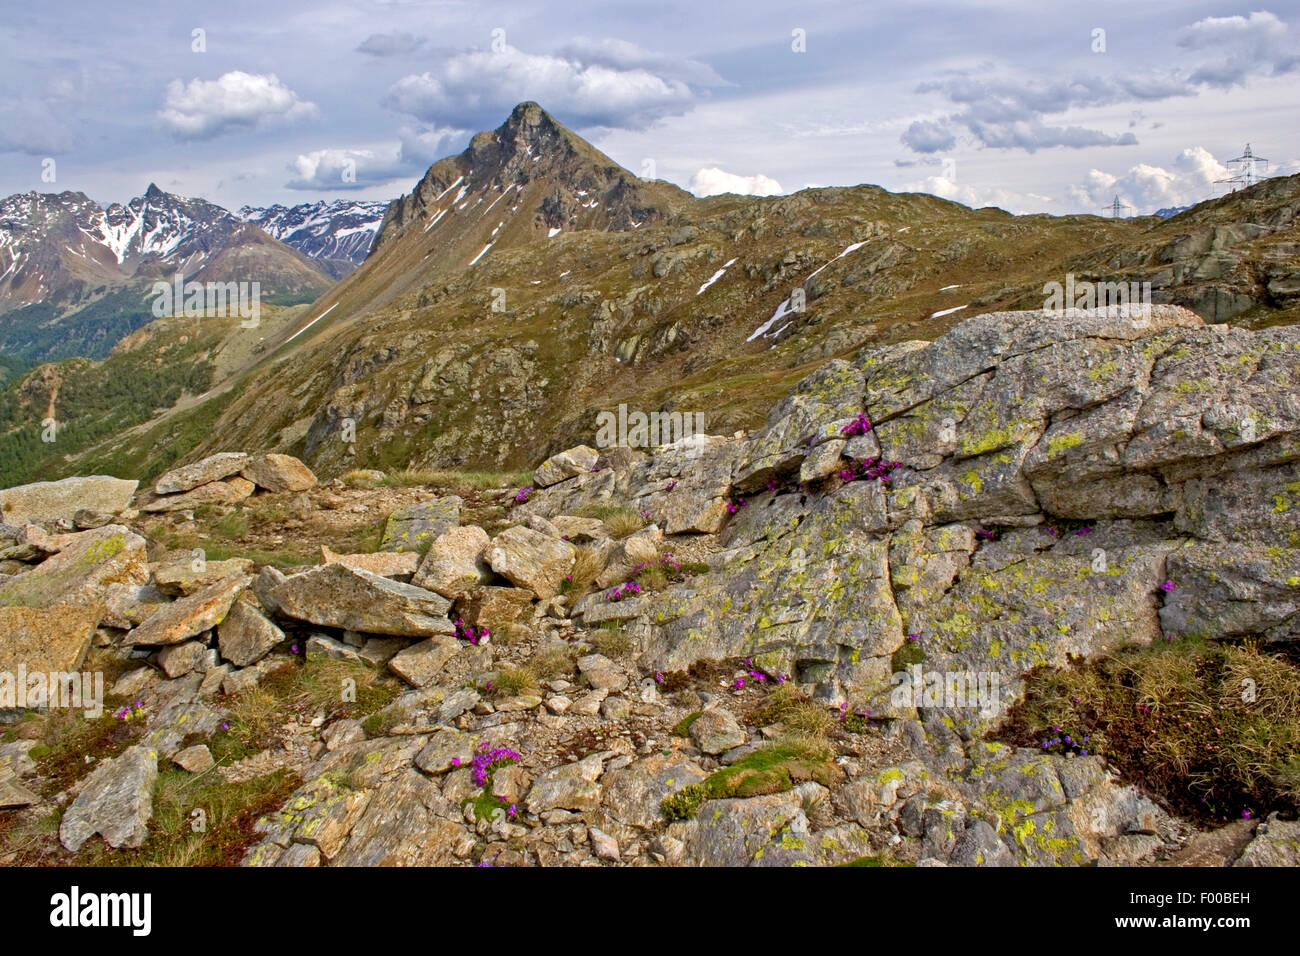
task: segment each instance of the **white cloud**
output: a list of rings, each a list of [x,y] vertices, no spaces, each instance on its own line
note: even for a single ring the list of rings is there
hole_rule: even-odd
[[[1225,188],[1216,182],[1230,177],[1230,171],[1203,147],[1197,146],[1183,150],[1174,160],[1171,169],[1144,163],[1135,165],[1119,177],[1096,169],[1090,170],[1083,183],[1071,186],[1067,190],[1068,198],[1084,211],[1100,211],[1117,196],[1139,214],[1150,214],[1158,209],[1196,204],[1223,192]]]
[[[1207,17],[1182,30],[1178,42],[1181,47],[1193,50],[1211,50],[1220,55],[1218,59],[1203,64],[1192,74],[1191,81],[1225,88],[1243,83],[1251,75],[1282,75],[1300,68],[1300,51],[1286,24],[1269,11],[1256,11],[1247,16]]]
[[[163,107],[158,115],[177,138],[204,140],[235,130],[256,128],[277,121],[289,121],[316,115],[318,111],[314,104],[302,100],[273,74],[253,74],[233,70],[212,81],[195,79],[186,84],[177,79],[168,84]]]
[[[1040,210],[1055,203],[1052,197],[1033,193],[1020,193],[996,187],[982,188],[956,182],[942,175],[937,175],[903,185],[904,191],[929,193],[974,208],[994,206],[1016,214]]]
[[[728,193],[740,195],[766,196],[781,195],[784,191],[778,181],[761,174],[746,176],[730,173],[715,167],[701,168],[692,178],[689,191],[699,197],[705,197]]]
[[[430,72],[409,75],[394,83],[383,101],[384,105],[430,124],[476,130],[496,123],[520,102],[533,99],[562,121],[574,126],[643,129],[661,117],[689,112],[696,98],[688,81],[657,73],[643,66],[626,68],[560,56],[529,54],[507,45],[501,52],[473,51],[451,55]]]

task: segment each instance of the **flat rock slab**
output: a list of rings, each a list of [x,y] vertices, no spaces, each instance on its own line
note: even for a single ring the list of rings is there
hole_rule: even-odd
[[[32,522],[60,519],[73,520],[77,511],[83,509],[113,514],[123,511],[128,507],[139,482],[106,476],[68,478],[52,482],[41,482],[0,490],[0,521],[6,524],[19,526]]]
[[[255,490],[255,484],[237,476],[227,479],[206,483],[184,493],[157,498],[142,505],[140,510],[150,513],[156,513],[192,509],[203,505],[220,504],[233,504],[248,498]]]
[[[48,608],[0,607],[0,675],[16,675],[22,666],[28,674],[38,673],[47,674],[76,671],[80,668],[99,622],[100,608],[92,606],[55,605]]]
[[[526,797],[527,808],[530,813],[539,813],[556,808],[575,811],[593,811],[600,805],[602,789],[598,781],[603,771],[603,763],[599,755],[592,755],[580,761],[548,770],[539,775]]]
[[[62,817],[59,833],[61,844],[70,851],[77,852],[90,837],[98,832],[112,848],[139,847],[147,837],[147,824],[152,815],[154,787],[158,776],[157,759],[153,750],[137,744],[116,758],[102,762],[85,780],[80,793]]]
[[[220,453],[167,472],[157,479],[153,490],[160,495],[174,494],[191,490],[201,485],[220,480],[238,474],[248,461],[249,456],[244,453]]]
[[[223,622],[237,597],[253,580],[251,576],[242,576],[223,580],[162,608],[155,612],[129,635],[130,643],[149,646],[171,645],[182,643]]]
[[[421,556],[414,552],[382,552],[354,554],[338,554],[322,545],[321,550],[323,564],[340,564],[355,570],[363,570],[385,577],[412,577],[421,563]],[[427,586],[414,581],[422,588]]]
[[[389,516],[379,550],[398,552],[421,552],[426,541],[431,542],[444,532],[459,525],[463,500],[455,495],[435,498],[428,501],[398,509]]]
[[[691,723],[689,732],[692,739],[700,750],[711,755],[721,754],[745,743],[746,733],[735,717],[728,711],[721,708],[716,708],[705,712]]]
[[[0,580],[0,606],[48,607],[57,604],[93,605],[101,603],[105,591],[112,583],[143,585],[148,579],[145,540],[122,525],[110,525],[103,528],[66,536],[62,549],[31,570]]]
[[[207,561],[202,552],[197,551],[179,555],[152,566],[155,585],[163,592],[169,594],[188,595],[227,578],[250,575],[253,570],[253,563],[250,559],[238,558],[216,561]]]
[[[428,637],[454,633],[454,627],[447,616],[451,604],[448,600],[430,591],[386,578],[368,571],[352,569],[342,564],[331,564],[286,578],[270,587],[268,598],[278,614],[318,625],[374,634],[411,637]]]

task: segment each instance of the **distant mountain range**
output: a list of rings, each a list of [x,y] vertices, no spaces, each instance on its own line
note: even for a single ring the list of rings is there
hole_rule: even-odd
[[[384,202],[342,200],[322,201],[287,206],[277,204],[267,207],[243,206],[238,211],[239,217],[262,228],[268,235],[289,245],[326,268],[337,278],[342,278],[358,266],[368,254],[390,203]]]
[[[263,208],[245,207],[236,214],[205,200],[179,197],[151,184],[141,197],[103,207],[81,192],[15,194],[0,201],[0,351],[31,360],[49,360],[72,356],[103,357],[119,339],[152,319],[149,296],[152,283],[183,275],[188,282],[259,282],[261,294],[269,302],[311,301],[359,264],[368,252],[388,204],[372,202],[338,201]]]

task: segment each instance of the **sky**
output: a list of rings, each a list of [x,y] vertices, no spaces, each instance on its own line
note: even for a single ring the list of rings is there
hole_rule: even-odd
[[[141,194],[149,183],[230,208],[342,198],[388,200],[409,191],[433,161],[463,149],[474,132],[499,126],[517,102],[533,100],[635,174],[669,180],[701,196],[725,192],[773,195],[811,187],[873,183],[895,191],[925,191],[973,206],[995,205],[1016,213],[1102,213],[1117,195],[1129,215],[1222,196],[1247,143],[1269,163],[1255,166],[1257,176],[1300,173],[1300,0],[1225,3],[1113,0],[910,0],[845,2],[537,0],[363,0],[359,2],[87,3],[45,0],[7,10],[0,31],[0,194],[78,190],[105,204]]]

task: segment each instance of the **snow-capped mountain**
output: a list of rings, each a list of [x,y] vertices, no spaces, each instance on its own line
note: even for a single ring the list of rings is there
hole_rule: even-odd
[[[150,184],[145,193],[126,202],[102,206],[80,192],[16,194],[0,200],[0,351],[42,359],[56,323],[66,331],[81,322],[76,315],[94,307],[92,322],[104,326],[95,351],[106,350],[115,341],[106,329],[129,331],[148,320],[148,310],[138,304],[154,281],[183,275],[188,282],[259,282],[262,296],[312,298],[333,283],[333,272],[266,234],[261,228],[206,200],[176,196]]]
[[[244,206],[237,212],[241,219],[259,226],[268,234],[320,263],[339,279],[349,273],[367,257],[389,204],[385,202],[344,200],[323,201],[287,206],[277,204],[267,207]]]

